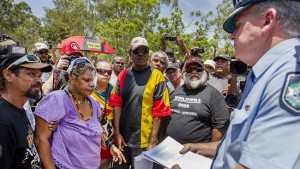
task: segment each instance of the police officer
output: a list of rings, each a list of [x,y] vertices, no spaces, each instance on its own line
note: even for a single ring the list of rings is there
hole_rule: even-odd
[[[300,168],[299,148],[300,134],[296,133],[300,130],[300,82],[300,9],[300,0],[234,0],[235,10],[226,20],[223,25],[225,31],[232,34],[230,38],[234,41],[235,57],[253,67],[248,75],[246,85],[242,95],[238,108],[232,112],[232,119],[226,134],[218,150],[212,165],[211,169],[229,169],[236,168],[241,169],[245,168],[258,169],[272,168],[273,169],[296,169]],[[178,165],[171,168],[178,169]]]
[[[230,38],[234,41],[235,57],[239,59],[253,67],[248,76],[246,86],[239,105],[232,114],[232,120],[225,137],[222,142],[212,165],[213,169],[246,168],[270,168],[274,169],[285,168],[300,168],[299,148],[300,136],[294,132],[300,130],[300,99],[299,95],[300,87],[300,37],[300,4],[299,0],[240,0],[235,3],[235,11],[227,18],[223,25],[225,31],[232,34]]]

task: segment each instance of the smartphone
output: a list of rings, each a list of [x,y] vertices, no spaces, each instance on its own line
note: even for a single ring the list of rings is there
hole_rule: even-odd
[[[177,37],[167,36],[166,35],[165,40],[170,41],[176,41],[177,39]]]

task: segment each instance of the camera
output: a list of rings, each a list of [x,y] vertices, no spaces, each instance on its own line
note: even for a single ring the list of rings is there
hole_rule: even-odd
[[[69,63],[70,65],[72,61],[78,58],[77,56],[73,55],[69,55],[68,58],[65,59],[69,61]],[[67,70],[68,68],[69,67],[64,67],[63,70]]]
[[[3,34],[1,34],[0,37],[0,55],[18,54],[27,54],[26,48],[22,46],[19,46],[19,43],[11,37],[7,35]]]
[[[190,54],[193,56],[199,56],[200,53],[204,53],[204,48],[193,48],[190,50]]]
[[[177,37],[170,36],[166,36],[165,39],[165,40],[170,41],[176,41],[177,39]]]
[[[72,61],[78,58],[77,56],[73,55],[69,55],[67,59],[69,62],[70,64],[71,62]]]
[[[237,106],[240,100],[240,97],[237,95],[232,94],[228,94],[225,99],[226,102],[228,107],[232,107],[233,108]]]
[[[230,64],[230,73],[236,75],[246,75],[248,70],[248,68],[247,64],[243,62],[238,60],[233,60],[235,61],[231,61]]]

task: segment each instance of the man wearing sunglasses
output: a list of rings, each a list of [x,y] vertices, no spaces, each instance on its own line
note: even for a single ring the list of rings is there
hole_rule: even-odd
[[[130,57],[133,62],[133,66],[125,69],[119,74],[117,82],[110,97],[109,105],[113,106],[114,113],[114,128],[115,132],[114,136],[117,146],[124,151],[124,155],[126,158],[127,164],[116,165],[116,168],[127,169],[131,166],[132,169],[134,168],[134,157],[140,155],[143,151],[151,149],[156,145],[158,137],[158,133],[160,126],[160,117],[170,116],[169,98],[164,76],[158,69],[151,68],[148,64],[149,54],[149,48],[146,39],[141,37],[136,37],[132,39],[129,50]]]
[[[183,74],[184,84],[176,88],[170,95],[170,104],[172,113],[170,121],[166,131],[167,136],[170,136],[182,144],[193,143],[211,143],[220,141],[224,133],[229,120],[229,113],[223,95],[210,85],[206,83],[209,76],[208,72],[205,68],[200,57],[193,57],[187,60],[183,69]],[[202,154],[208,156],[211,154]]]
[[[37,57],[33,55],[27,55],[19,53],[0,54],[0,91],[1,95],[0,100],[0,131],[1,135],[0,140],[0,164],[1,168],[42,168],[39,156],[33,142],[33,129],[26,115],[26,112],[23,107],[28,98],[37,99],[41,97],[40,89],[42,84],[41,75],[44,72],[50,72],[52,69],[52,65],[41,63]]]

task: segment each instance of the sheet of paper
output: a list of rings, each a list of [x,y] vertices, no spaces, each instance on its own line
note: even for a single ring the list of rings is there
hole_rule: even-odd
[[[145,158],[144,159],[144,154],[140,154],[139,156],[135,157],[135,168],[140,169],[152,169],[153,165],[153,162],[152,161]]]
[[[182,145],[170,137],[167,137],[164,141],[151,150],[142,153],[146,156],[143,157],[152,161],[160,164],[169,168],[176,164],[180,164],[178,165],[183,169],[189,169],[193,168],[202,169],[209,169],[212,162],[212,160],[203,156],[190,152],[189,152],[185,154],[180,154],[179,152],[183,147],[183,145]]]

